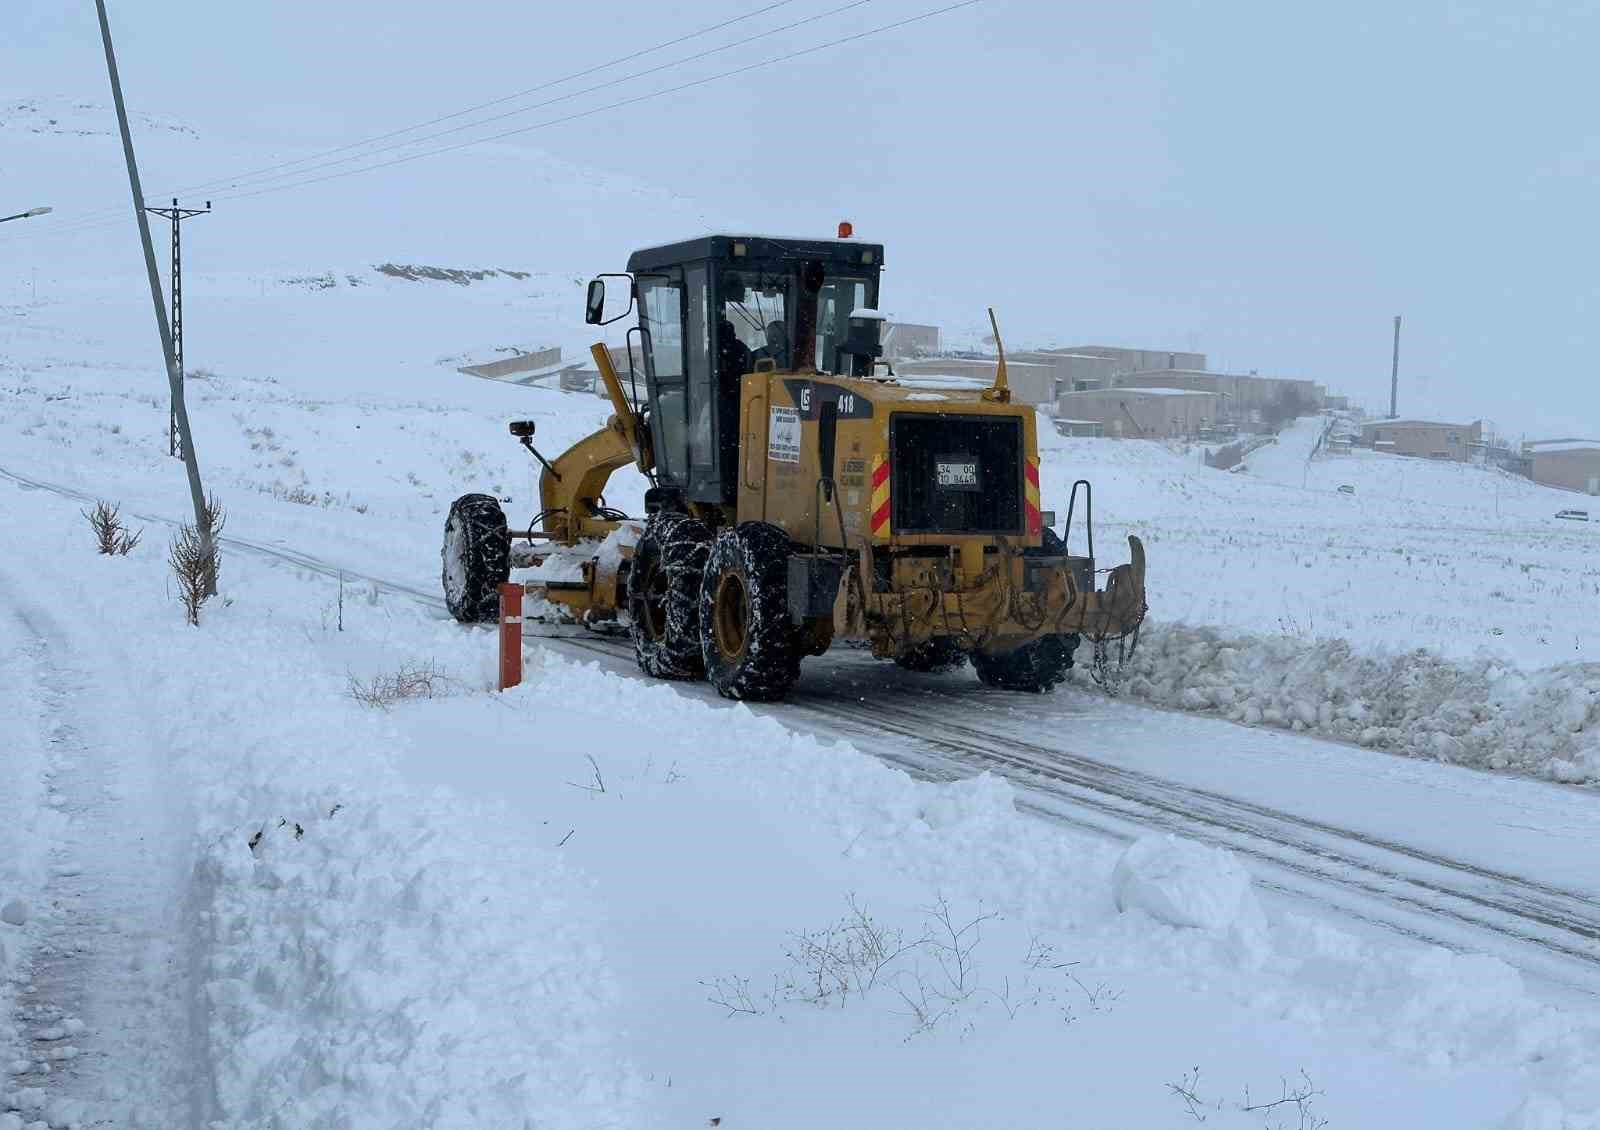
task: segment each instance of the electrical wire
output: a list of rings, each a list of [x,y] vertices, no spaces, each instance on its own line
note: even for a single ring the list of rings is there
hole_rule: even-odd
[[[984,0],[959,0],[953,3],[817,44],[672,86],[539,122],[406,155],[378,163],[245,191],[218,193],[212,200],[242,200],[389,168],[427,157],[436,156],[579,120],[742,75],[921,22],[978,4]],[[50,235],[72,235],[117,223],[119,218],[84,223],[72,229],[54,228]],[[854,7],[868,0],[858,0],[844,7]]]
[[[253,178],[242,178],[255,183],[226,184],[226,189],[261,187],[272,181],[297,178],[307,173],[367,159],[386,153],[437,140],[472,129],[562,103],[745,46],[763,39],[875,2],[875,0],[851,0],[842,5],[694,55],[682,57],[630,74],[611,79],[527,106],[506,111],[432,133],[342,157],[309,165],[297,170]],[[208,182],[213,186],[225,182]]]
[[[535,85],[519,91],[427,120],[286,162],[194,184],[177,189],[178,194],[197,192],[218,185],[232,186],[237,181],[251,179],[261,174],[312,162],[339,153],[389,139],[499,105],[599,72],[754,18],[795,2],[795,0],[776,0],[751,12],[727,19],[666,41],[633,52]]]
[[[751,12],[720,21],[697,30],[562,76],[510,94],[420,122],[285,162],[155,193],[155,197],[168,197],[198,192],[219,185],[233,187],[239,182],[284,169],[311,163],[333,155],[392,138],[524,97],[602,71],[757,17],[791,4],[796,0],[775,0]],[[52,233],[65,234],[78,230],[90,230],[104,226],[102,218],[120,222],[122,206],[96,209],[73,218],[69,226],[53,226]]]
[[[435,156],[578,120],[616,109],[624,108],[810,55],[826,49],[857,41],[978,4],[984,0],[960,0],[958,2],[832,40],[659,90],[580,111],[560,117],[394,159],[376,164],[255,190],[214,196],[214,200],[241,200],[391,167],[427,157]]]

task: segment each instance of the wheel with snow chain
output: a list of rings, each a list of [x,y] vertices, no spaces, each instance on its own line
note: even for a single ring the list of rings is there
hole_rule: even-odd
[[[967,654],[952,637],[935,637],[894,658],[894,662],[903,669],[921,673],[936,673],[956,669],[965,665],[967,661]]]
[[[451,506],[445,527],[442,551],[442,584],[448,609],[457,621],[467,623],[494,621],[498,615],[498,586],[509,578],[510,540],[505,516],[497,499],[486,494],[468,494],[457,499]]]
[[[1007,653],[992,655],[975,652],[971,658],[981,683],[1001,689],[1038,693],[1051,690],[1065,679],[1073,664],[1073,655],[1079,643],[1077,634],[1048,635]]]
[[[783,530],[765,523],[749,522],[719,532],[707,558],[700,596],[700,628],[706,677],[724,697],[750,701],[773,701],[783,698],[798,677],[801,654],[799,633],[788,613],[788,561],[792,546]]]
[[[650,516],[634,552],[628,583],[628,609],[631,620],[630,632],[640,670],[654,677],[682,680],[697,679],[703,672],[699,619],[700,586],[711,535],[704,522],[676,512],[657,511]]]

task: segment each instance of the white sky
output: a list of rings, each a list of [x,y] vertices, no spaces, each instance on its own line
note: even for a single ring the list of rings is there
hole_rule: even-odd
[[[976,6],[780,67],[528,135],[525,144],[651,181],[767,230],[828,232],[839,218],[889,245],[884,305],[892,314],[976,323],[991,302],[1017,344],[1099,342],[1207,351],[1212,366],[1308,376],[1386,408],[1392,314],[1404,314],[1401,412],[1489,418],[1511,433],[1600,434],[1600,288],[1596,279],[1600,5],[1349,1],[1335,5],[1154,3],[1058,4],[1035,0],[985,0]],[[260,146],[338,144],[511,92],[756,8],[771,0],[563,5],[507,0],[455,0],[454,4],[315,0],[110,0],[125,83],[135,106]],[[107,97],[92,4],[11,0],[0,61],[2,93]],[[877,0],[754,46],[619,88],[607,101],[937,8],[941,0]],[[795,0],[768,15],[631,65],[644,66],[838,6],[843,0]],[[313,187],[260,198],[263,208],[314,207]],[[597,269],[615,269],[627,253],[596,232]],[[415,164],[371,175],[374,191]],[[916,308],[894,300],[897,284],[919,295]],[[470,167],[471,151],[436,159]],[[429,222],[449,226],[453,211],[443,206]]]

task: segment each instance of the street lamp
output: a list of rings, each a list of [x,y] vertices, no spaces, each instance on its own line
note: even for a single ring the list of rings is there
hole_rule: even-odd
[[[25,218],[30,218],[48,214],[54,210],[47,206],[34,208],[24,212],[4,217],[0,217],[0,222]]]

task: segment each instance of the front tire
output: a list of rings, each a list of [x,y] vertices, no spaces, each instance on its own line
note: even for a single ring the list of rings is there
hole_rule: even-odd
[[[451,506],[445,527],[442,551],[442,585],[448,610],[461,623],[479,623],[497,620],[499,604],[498,586],[509,579],[510,540],[505,516],[497,498],[484,494],[468,494],[457,499]]]
[[[681,513],[657,511],[650,516],[633,556],[628,585],[628,610],[632,621],[630,631],[639,668],[652,677],[679,680],[696,680],[703,672],[699,619],[700,587],[711,535],[704,523]]]
[[[788,561],[791,549],[787,535],[779,528],[760,522],[748,522],[721,532],[713,543],[706,564],[700,599],[700,624],[703,660],[707,678],[724,697],[748,701],[775,701],[784,698],[798,677],[801,654],[799,633],[788,613]]]
[[[1066,678],[1073,665],[1073,656],[1079,642],[1077,634],[1044,636],[1010,652],[994,655],[974,653],[972,659],[978,677],[985,685],[1001,689],[1034,693],[1043,693],[1051,690]]]

